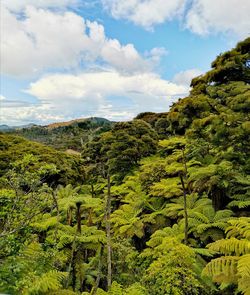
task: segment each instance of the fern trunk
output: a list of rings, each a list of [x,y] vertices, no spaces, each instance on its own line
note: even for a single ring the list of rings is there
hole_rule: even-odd
[[[184,204],[184,217],[185,227],[184,231],[185,237],[185,243],[187,246],[188,242],[188,220],[187,207],[187,203],[186,190],[183,178],[183,177],[180,173],[180,177],[183,190]]]
[[[106,212],[106,227],[107,245],[107,284],[108,290],[110,290],[112,282],[112,263],[111,250],[112,252],[111,245],[111,226],[110,222],[111,208],[111,189],[110,176],[108,173],[107,180],[107,189],[108,189],[107,193]]]

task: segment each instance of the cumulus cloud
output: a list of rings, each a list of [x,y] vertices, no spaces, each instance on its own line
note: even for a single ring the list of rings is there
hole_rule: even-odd
[[[183,11],[184,5],[186,0],[145,0],[129,0],[125,1],[115,0],[101,0],[103,5],[106,10],[110,12],[113,17],[117,19],[127,19],[138,25],[139,25],[148,29],[152,29],[153,26],[157,24],[164,23],[165,21],[169,21],[180,15]]]
[[[40,105],[30,105],[25,107],[17,108],[14,112],[10,113],[9,108],[5,108],[3,112],[3,121],[9,122],[17,119],[27,122],[42,122],[46,123],[50,121],[71,119],[75,117],[100,116],[115,120],[125,120],[134,117],[137,113],[150,110],[155,112],[167,110],[169,106],[176,97],[180,97],[186,95],[189,89],[187,85],[182,85],[164,80],[154,73],[140,73],[129,75],[124,75],[115,70],[111,71],[87,72],[76,75],[68,74],[54,74],[48,75],[30,84],[30,86],[25,92],[37,98]]]
[[[30,88],[25,92],[37,97],[43,101],[48,101],[61,99],[64,97],[68,99],[75,99],[75,100],[88,98],[89,96],[93,99],[103,98],[110,95],[129,96],[135,98],[138,96],[149,96],[157,98],[162,98],[175,95],[181,95],[186,92],[186,88],[160,78],[157,74],[149,73],[136,74],[127,76],[115,71],[104,71],[102,72],[85,73],[78,75],[62,74],[50,75],[40,79],[36,83],[31,83]]]
[[[78,67],[83,61],[85,65],[99,61],[104,64],[121,71],[129,73],[146,71],[152,69],[157,58],[159,58],[162,52],[152,51],[152,54],[146,58],[140,55],[133,44],[122,45],[117,39],[110,39],[105,34],[104,27],[96,22],[85,21],[82,17],[72,12],[56,12],[37,8],[30,6],[26,7],[24,17],[20,18],[3,6],[2,9],[2,24],[1,69],[3,73],[16,76],[25,76],[37,74],[44,70],[53,69],[70,69]]]
[[[234,33],[240,37],[247,37],[250,33],[250,19],[249,15],[250,7],[250,0],[221,0],[215,3],[210,0],[194,0],[192,5],[186,16],[186,27],[195,33],[202,35],[210,33],[225,32]]]
[[[182,71],[176,74],[173,78],[173,82],[179,85],[189,86],[191,82],[192,79],[202,74],[202,71],[198,69],[188,69],[190,70]]]
[[[11,126],[20,125],[24,124],[31,123],[45,124],[49,122],[62,121],[64,121],[67,117],[62,114],[56,113],[52,110],[50,106],[46,105],[27,104],[29,105],[23,105],[16,107],[2,106],[0,111],[1,117],[1,123],[10,125]],[[70,120],[72,118],[68,118]]]
[[[38,8],[61,8],[59,9],[65,8],[70,6],[74,6],[78,4],[80,4],[79,0],[2,0],[2,5],[10,10],[14,12],[18,12],[22,11],[28,6],[32,6]]]
[[[129,0],[125,1],[115,0],[101,0],[104,8],[116,19],[125,19],[130,21],[137,25],[144,27],[146,29],[152,29],[155,25],[170,21],[177,18],[186,28],[197,34],[202,35],[210,33],[216,33],[220,32],[225,33],[233,33],[239,37],[245,37],[249,35],[250,31],[250,17],[249,19],[250,4],[250,0],[221,0],[216,2],[209,0],[195,0],[191,1],[187,0]]]

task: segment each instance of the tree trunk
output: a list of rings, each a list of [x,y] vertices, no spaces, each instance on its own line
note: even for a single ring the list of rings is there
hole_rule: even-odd
[[[58,202],[56,193],[55,192],[54,190],[52,193],[53,200],[55,204],[57,215],[57,225],[55,230],[55,234],[54,234],[56,242],[58,239],[58,226],[60,219],[60,215]]]
[[[184,202],[184,213],[185,227],[184,232],[185,230],[185,243],[187,246],[188,242],[188,222],[187,205],[186,194],[186,190],[183,178],[183,177],[180,173],[180,177],[183,190]]]
[[[188,221],[187,204],[187,189],[186,189],[184,181],[183,176],[181,173],[180,176],[183,191],[184,201],[184,211],[185,229],[185,243],[187,246],[188,242]],[[187,178],[187,172],[188,174],[187,167],[185,154],[184,147],[182,150],[182,160],[184,168],[184,175],[185,181]],[[188,187],[188,192],[190,195],[190,191]]]
[[[93,199],[95,197],[95,193],[94,186],[95,185],[91,184],[91,195]]]
[[[76,205],[77,209],[76,215],[77,219],[77,232],[80,233],[81,233],[81,203],[77,203]]]
[[[111,250],[112,252],[111,245],[111,227],[110,223],[111,207],[111,189],[110,176],[108,173],[107,180],[107,189],[108,189],[107,193],[106,212],[106,228],[107,246],[107,284],[108,290],[110,290],[112,282],[112,263]]]
[[[72,266],[74,259],[76,248],[76,234],[78,233],[75,233],[74,238],[72,243],[72,247],[70,261],[67,269],[67,273],[68,273],[67,277],[65,281],[65,288],[67,289],[69,285],[70,279],[70,275],[72,270]]]
[[[101,277],[102,262],[101,258],[102,258],[103,251],[103,247],[102,245],[100,251],[99,256],[98,267],[98,271],[95,283],[95,285],[92,289],[90,295],[95,295],[99,286]]]

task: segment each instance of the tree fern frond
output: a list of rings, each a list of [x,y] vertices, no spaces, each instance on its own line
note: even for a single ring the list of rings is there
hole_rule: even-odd
[[[205,231],[202,233],[201,234],[201,240],[206,241],[210,239],[214,241],[214,242],[218,240],[220,240],[224,238],[224,232],[221,230],[217,228],[211,227],[209,228]]]
[[[56,291],[62,287],[61,281],[66,277],[66,273],[55,271],[57,270],[52,270],[38,277],[33,278],[33,279],[25,294],[47,294],[52,291]]]
[[[204,223],[204,225],[207,223],[209,223],[209,219],[204,214],[200,212],[196,212],[195,210],[188,210],[188,215],[190,218],[194,218],[196,220],[200,223]]]
[[[42,219],[38,222],[35,222],[31,224],[32,226],[33,227],[39,231],[45,231],[55,226],[58,222],[58,217],[56,216],[52,216],[51,218],[50,214],[45,214]]]
[[[214,222],[215,222],[223,220],[228,220],[228,218],[232,217],[233,213],[231,210],[225,209],[226,210],[221,210],[217,211],[214,217]]]
[[[231,224],[226,231],[228,237],[234,237],[241,236],[250,240],[250,217],[242,217],[237,219],[231,220],[230,219],[229,224]]]
[[[243,277],[244,278],[240,278],[238,281],[238,290],[242,292],[245,295],[250,295],[250,277],[247,278]]]
[[[233,200],[235,201],[231,201],[227,206],[231,208],[234,207],[238,207],[236,208],[242,209],[246,208],[250,206],[250,200]]]
[[[246,254],[250,252],[250,241],[244,240],[239,240],[235,238],[228,238],[230,239],[225,239],[219,240],[207,245],[208,248],[214,251],[223,253],[224,254],[234,254],[238,256],[244,254]]]
[[[215,252],[209,249],[199,248],[192,248],[196,254],[197,254],[208,257],[214,257],[212,256],[216,253]]]
[[[224,256],[214,259],[206,265],[206,266],[203,270],[202,274],[213,278],[213,281],[220,283],[223,282],[236,282],[237,280],[237,267],[238,259],[240,258],[233,256]]]
[[[49,295],[75,295],[79,294],[71,290],[67,289],[60,289],[57,291],[51,292],[50,290]]]
[[[241,256],[239,259],[237,268],[238,272],[238,273],[242,278],[245,277],[249,277],[250,279],[250,254],[248,254]]]

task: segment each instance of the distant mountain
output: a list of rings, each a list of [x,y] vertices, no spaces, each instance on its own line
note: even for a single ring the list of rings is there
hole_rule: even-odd
[[[17,129],[29,128],[37,126],[40,126],[33,123],[29,123],[29,124],[17,126],[13,126],[12,128]]]
[[[94,117],[89,117],[91,118],[86,118],[76,119],[64,122],[58,122],[52,123],[48,125],[44,126],[45,127],[49,129],[53,129],[61,127],[72,126],[78,126],[87,124],[88,126],[89,122],[91,124],[97,124],[110,123],[110,121],[104,118]],[[81,124],[82,123],[84,124]]]
[[[4,132],[5,131],[11,131],[19,129],[28,128],[35,127],[33,126],[38,126],[38,125],[31,123],[29,124],[28,124],[17,126],[11,126],[4,124],[0,125],[0,131]]]
[[[8,131],[13,129],[13,128],[7,125],[3,124],[4,125],[0,125],[0,131]]]
[[[10,129],[1,130],[1,131],[19,135],[33,141],[39,142],[57,149],[63,151],[69,150],[79,152],[83,144],[94,136],[102,133],[111,129],[111,128],[114,123],[104,118],[94,117],[88,118],[82,118],[69,121],[65,122],[56,122],[48,125],[42,126],[31,124],[24,126],[14,127],[10,127]]]

